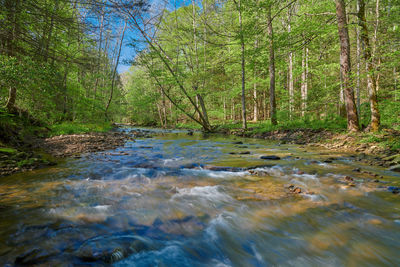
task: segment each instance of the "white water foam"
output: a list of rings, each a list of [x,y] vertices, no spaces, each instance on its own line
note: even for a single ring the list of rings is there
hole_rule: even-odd
[[[195,186],[197,187],[187,188],[183,188],[177,189],[178,192],[174,195],[173,195],[172,199],[186,197],[196,197],[209,200],[213,202],[218,201],[231,201],[232,199],[230,196],[222,192],[220,192],[220,186]]]
[[[247,171],[232,172],[226,171],[215,171],[203,169],[184,169],[183,172],[188,175],[195,176],[206,176],[208,177],[221,179],[226,178],[240,177],[244,176],[249,175],[249,172]]]

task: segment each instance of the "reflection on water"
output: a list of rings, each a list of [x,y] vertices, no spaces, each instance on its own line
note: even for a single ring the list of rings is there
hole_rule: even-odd
[[[165,132],[157,130],[153,138],[140,138],[116,150],[85,155],[82,159],[70,160],[56,167],[5,177],[0,182],[0,263],[7,266],[22,265],[53,266],[87,265],[144,266],[263,266],[267,265],[298,266],[386,266],[400,265],[398,253],[400,246],[400,196],[389,192],[387,186],[397,186],[399,177],[382,169],[357,165],[350,155],[307,149],[291,145],[282,145],[259,140],[243,139],[243,144],[233,144],[235,140],[222,136],[189,136],[179,131]],[[261,155],[276,155],[282,159],[277,161],[260,160]],[[355,167],[369,172],[354,172]],[[333,161],[324,163],[325,159],[334,157]]]

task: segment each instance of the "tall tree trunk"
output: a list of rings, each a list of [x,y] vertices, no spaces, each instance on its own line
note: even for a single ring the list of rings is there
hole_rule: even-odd
[[[6,0],[5,3],[7,17],[6,19],[10,26],[7,30],[7,38],[6,43],[7,49],[7,55],[13,58],[16,54],[16,45],[17,37],[19,33],[20,13],[20,0]],[[9,95],[5,108],[10,112],[15,112],[15,104],[17,96],[17,89],[16,85],[11,85],[9,88]]]
[[[349,33],[348,35],[347,17],[345,8],[345,4],[344,0],[335,0],[336,4],[336,12],[338,28],[338,33],[340,41],[340,49],[341,47],[340,58],[341,71],[343,78],[343,85],[345,98],[347,117],[347,129],[350,131],[359,131],[359,125],[357,111],[354,98],[354,93],[351,82],[350,46]]]
[[[192,14],[193,18],[192,19],[193,29],[194,51],[195,52],[196,66],[193,71],[196,76],[196,80],[194,83],[193,87],[194,91],[198,91],[198,83],[197,78],[198,80],[199,67],[199,63],[198,48],[196,32],[197,25],[196,24],[196,19],[195,0],[192,0]],[[200,93],[196,93],[196,104],[198,108],[200,106],[200,109],[199,109],[197,109],[199,113],[199,119],[203,120],[205,125],[208,127],[204,127],[204,130],[208,130],[209,123],[208,116],[204,101],[202,96]],[[200,110],[201,109],[202,114],[200,114]]]
[[[227,97],[223,96],[223,107],[224,121],[228,120],[227,119],[227,109],[226,98]]]
[[[105,116],[107,119],[107,113],[111,102],[113,97],[114,87],[115,83],[115,79],[117,72],[117,68],[118,68],[121,51],[124,38],[127,25],[127,21],[125,21],[123,31],[122,29],[122,34],[120,39],[118,53],[113,73],[112,79],[112,83],[110,92],[110,96],[107,103],[105,110]]]
[[[57,1],[55,1],[53,12],[52,12],[50,20],[50,24],[48,32],[48,36],[47,36],[45,48],[44,55],[44,61],[47,62],[49,53],[50,44],[52,39],[52,35],[54,27],[54,17],[58,10],[58,6],[59,2]]]
[[[289,117],[292,121],[293,118],[294,108],[294,90],[293,71],[293,53],[290,49],[288,57],[288,81],[289,101]],[[291,34],[291,8],[288,8],[288,31],[289,37]]]
[[[343,73],[340,65],[340,87],[338,103],[338,116],[342,117],[346,117],[346,111],[345,98],[344,94],[343,77]]]
[[[380,122],[380,115],[378,107],[376,89],[376,71],[373,65],[373,61],[371,52],[371,48],[369,40],[368,31],[365,15],[365,0],[358,0],[359,6],[359,11],[358,15],[359,19],[359,24],[361,27],[361,39],[364,45],[364,58],[366,63],[367,73],[367,80],[369,95],[371,114],[371,121],[369,127],[371,131],[375,132],[379,130]]]
[[[241,83],[242,89],[241,94],[242,114],[242,127],[243,129],[247,129],[246,107],[245,100],[245,49],[244,34],[243,30],[242,11],[242,5],[241,0],[237,2],[234,0],[236,4],[238,10],[239,16],[240,37],[241,49]]]
[[[380,5],[380,0],[376,0],[376,11],[375,9],[376,16],[376,20],[374,30],[374,41],[373,46],[372,57],[374,58],[373,62],[374,62],[376,72],[377,72],[375,81],[376,93],[379,91],[379,87],[380,75],[379,69],[381,64],[381,57],[377,48],[379,47],[378,44],[379,40],[378,37],[380,13],[379,11]]]
[[[264,89],[263,94],[263,102],[262,100],[263,106],[263,120],[266,121],[268,117],[267,112],[267,101],[266,92]]]
[[[357,66],[356,85],[356,101],[357,111],[359,122],[361,119],[361,113],[360,106],[361,102],[360,95],[360,88],[361,76],[360,78],[361,72],[361,47],[360,32],[359,27],[356,27],[357,48],[356,55]],[[359,11],[359,3],[357,0],[357,14]]]
[[[398,94],[397,89],[397,77],[396,66],[394,66],[393,69],[394,85],[394,100],[396,101],[398,100],[397,95]]]
[[[253,111],[253,121],[256,122],[258,121],[258,111],[257,86],[257,68],[256,63],[255,61],[254,72],[254,79],[255,79],[253,87],[253,100],[254,104]],[[255,49],[259,48],[258,47],[258,39],[256,39],[255,42]]]
[[[254,105],[253,112],[253,121],[256,122],[258,121],[258,109],[257,92],[257,83],[255,82],[253,86],[254,87],[253,90]]]
[[[235,121],[236,119],[235,104],[234,98],[232,98],[231,101],[231,106],[232,110],[231,113],[231,117],[232,121]]]
[[[302,74],[301,79],[302,77],[301,88],[301,114],[303,118],[305,116],[305,112],[307,108],[308,88],[308,48],[306,47],[303,48],[302,67]]]
[[[268,7],[267,13],[268,19],[268,25],[269,47],[269,63],[270,85],[270,114],[271,122],[273,125],[277,125],[276,103],[275,94],[275,67],[274,46],[274,39],[272,21],[271,11],[272,7],[272,2]]]
[[[99,82],[99,76],[101,61],[102,40],[103,38],[104,19],[105,14],[104,13],[104,8],[102,5],[101,9],[100,20],[100,30],[99,39],[98,56],[97,60],[98,66],[97,64],[95,73],[96,77],[94,88],[94,100],[96,100],[97,91]],[[103,3],[102,4],[103,6]],[[95,103],[94,104],[95,106]],[[94,109],[94,106],[93,107]]]

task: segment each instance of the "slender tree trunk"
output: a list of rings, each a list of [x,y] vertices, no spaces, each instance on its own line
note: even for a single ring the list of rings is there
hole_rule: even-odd
[[[44,61],[47,62],[49,53],[50,44],[52,39],[52,35],[54,26],[54,16],[56,12],[57,14],[58,8],[58,1],[56,1],[54,7],[54,9],[51,15],[50,22],[50,27],[48,31],[48,36],[46,42],[45,52],[44,57]]]
[[[254,87],[253,90],[254,105],[253,114],[253,121],[256,122],[258,121],[258,110],[257,93],[257,83],[255,82],[253,86]]]
[[[365,0],[358,0],[359,4],[359,11],[358,15],[359,19],[359,24],[361,28],[361,39],[364,45],[364,58],[366,63],[367,73],[367,80],[369,95],[371,114],[371,121],[369,127],[371,131],[375,132],[379,130],[380,122],[380,115],[378,107],[377,97],[376,90],[376,71],[373,65],[373,60],[371,52],[371,48],[369,40],[367,24],[365,16]]]
[[[253,98],[254,103],[253,114],[253,121],[256,122],[258,121],[258,107],[257,90],[257,68],[256,63],[255,61],[254,72],[254,79],[255,79],[253,87]],[[256,39],[255,42],[255,49],[259,48],[258,47],[258,39]]]
[[[125,33],[127,25],[127,21],[125,21],[124,26],[120,40],[117,58],[116,60],[112,78],[112,83],[110,92],[110,96],[107,103],[105,110],[105,116],[107,119],[107,114],[111,101],[112,101],[114,88],[115,83],[115,79],[117,72],[117,68],[118,68],[121,51]]]
[[[164,92],[161,89],[161,92],[160,92],[162,96],[162,111],[164,123],[165,127],[166,126],[168,125],[167,112],[166,101]]]
[[[289,101],[289,117],[292,121],[293,118],[294,108],[294,90],[293,71],[293,53],[290,49],[288,57],[288,81]],[[292,9],[288,8],[288,31],[289,37],[291,34],[291,10]]]
[[[96,100],[97,91],[98,87],[99,80],[99,76],[101,61],[101,55],[103,34],[104,22],[104,16],[105,16],[104,12],[104,8],[103,6],[101,7],[100,28],[99,42],[98,53],[98,59],[97,57],[98,65],[97,64],[96,69],[95,73],[96,77],[94,88],[94,100]]]
[[[361,47],[360,32],[359,27],[356,27],[357,48],[356,55],[357,64],[356,87],[356,99],[357,111],[359,122],[361,119],[361,112],[360,107],[361,103],[360,94],[360,82],[361,76],[360,78],[361,72]],[[357,14],[359,11],[359,3],[357,0]]]
[[[266,121],[268,117],[267,112],[267,101],[266,92],[264,89],[263,94],[263,103],[262,101],[263,105],[263,120]]]
[[[359,131],[359,125],[357,111],[354,98],[354,93],[351,82],[350,46],[349,33],[348,35],[347,17],[345,8],[345,4],[344,0],[335,0],[336,4],[336,12],[338,28],[338,35],[339,35],[341,51],[340,56],[340,60],[341,70],[343,78],[343,83],[345,99],[347,116],[347,129],[350,131]]]
[[[240,37],[241,49],[241,81],[242,89],[241,93],[242,113],[242,127],[243,129],[247,129],[246,107],[245,98],[245,51],[244,34],[243,30],[242,13],[242,5],[241,0],[237,2],[234,0],[236,4],[238,10],[239,16]]]
[[[302,67],[302,74],[301,79],[302,77],[301,88],[301,114],[303,118],[305,116],[305,112],[307,108],[308,88],[308,48],[306,47],[303,48]]]
[[[226,98],[227,97],[223,96],[223,107],[224,121],[228,120],[227,119],[227,109]]]
[[[231,101],[232,105],[232,112],[231,116],[233,122],[234,121],[236,120],[235,103],[234,99],[233,97]]]
[[[378,36],[379,27],[380,21],[379,22],[380,16],[380,11],[379,13],[380,4],[380,0],[376,0],[376,12],[375,10],[376,16],[376,20],[374,30],[374,41],[372,55],[374,59],[373,62],[374,62],[376,73],[377,71],[376,78],[376,83],[375,88],[376,86],[376,92],[380,91],[379,90],[380,73],[379,70],[381,63],[381,57],[377,48],[379,47],[378,44],[379,41]]]
[[[17,37],[19,33],[20,13],[20,0],[6,0],[5,3],[7,17],[6,19],[10,26],[7,30],[7,38],[6,42],[7,48],[7,56],[14,57],[16,53],[16,45]],[[9,88],[9,95],[5,108],[10,112],[14,112],[16,108],[15,109],[15,104],[17,96],[17,89],[16,85],[11,85]]]
[[[277,125],[276,103],[275,94],[275,66],[274,45],[274,37],[273,32],[272,19],[271,14],[272,4],[269,4],[267,12],[268,20],[268,25],[269,47],[269,63],[270,85],[270,114],[271,122],[273,125]]]
[[[397,95],[397,75],[396,68],[394,65],[393,69],[394,83],[394,100],[396,101],[398,100]]]

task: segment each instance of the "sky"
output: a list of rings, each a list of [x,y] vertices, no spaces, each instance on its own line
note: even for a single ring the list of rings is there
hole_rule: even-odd
[[[129,70],[130,66],[126,61],[128,61],[132,60],[135,56],[135,49],[130,46],[129,45],[129,44],[133,38],[134,40],[137,33],[131,29],[128,28],[126,34],[126,35],[121,52],[120,61],[117,70],[119,74],[121,74]],[[191,0],[171,0],[173,1],[165,0],[153,0],[151,5],[161,6],[165,6],[169,9],[173,9],[175,5],[179,8],[180,7],[186,5],[191,4]],[[139,39],[141,39],[140,36]]]

